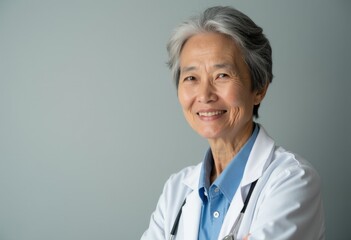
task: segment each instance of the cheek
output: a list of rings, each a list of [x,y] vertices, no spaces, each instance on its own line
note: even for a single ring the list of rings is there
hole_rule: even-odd
[[[189,92],[184,90],[184,89],[179,88],[178,91],[178,100],[183,109],[184,110],[185,110],[191,107],[192,99],[191,93],[190,95]]]
[[[192,112],[192,108],[194,100],[194,97],[192,93],[183,89],[179,88],[178,91],[178,100],[182,108],[183,114],[186,120],[191,127],[195,130],[196,130],[195,117],[196,117]]]
[[[234,126],[238,121],[238,120],[242,114],[241,109],[238,107],[234,107],[230,109],[228,121],[230,126]]]
[[[233,125],[237,123],[241,119],[246,118],[252,115],[253,101],[249,94],[240,94],[240,92],[234,92],[236,93],[229,94],[226,99],[226,101],[229,107],[229,116],[228,120],[230,125]]]

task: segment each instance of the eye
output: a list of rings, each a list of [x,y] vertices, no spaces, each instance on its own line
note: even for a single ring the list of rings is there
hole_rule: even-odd
[[[229,75],[225,73],[221,73],[217,75],[217,79],[224,79],[229,77]]]
[[[188,76],[186,77],[185,77],[183,81],[194,81],[195,79],[195,77],[193,76]]]

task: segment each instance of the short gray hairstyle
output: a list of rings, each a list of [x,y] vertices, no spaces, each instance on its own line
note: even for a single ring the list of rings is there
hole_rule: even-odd
[[[269,41],[265,36],[261,27],[257,26],[249,17],[234,8],[230,7],[215,6],[207,9],[198,16],[193,17],[179,25],[172,34],[167,46],[168,55],[169,55],[168,65],[171,70],[176,85],[178,88],[180,73],[179,59],[182,48],[187,40],[194,35],[201,33],[220,33],[231,37],[239,47],[243,55],[244,60],[249,68],[252,84],[252,90],[261,90],[272,81],[273,77],[272,70],[272,50]],[[254,117],[258,117],[258,111],[259,105],[255,105],[253,112]]]

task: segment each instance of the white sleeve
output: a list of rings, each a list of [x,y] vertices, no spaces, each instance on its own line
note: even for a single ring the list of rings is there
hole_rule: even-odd
[[[192,173],[193,167],[187,167],[179,172],[170,176],[164,186],[163,191],[159,199],[155,210],[152,214],[150,220],[149,226],[142,236],[140,240],[164,240],[169,238],[171,229],[173,227],[174,221],[182,204],[184,200],[191,190],[183,184],[183,179],[188,173]]]
[[[321,197],[320,186],[320,180],[318,174],[310,165],[300,164],[283,169],[277,174],[270,177],[257,202],[255,214],[252,220],[252,224],[250,228],[250,240],[259,240],[263,239],[278,240],[299,240],[303,239],[314,240],[320,240],[325,239],[324,230],[324,215]]]
[[[167,187],[169,184],[169,180],[168,180],[165,185],[162,193],[159,199],[155,210],[152,214],[150,220],[149,226],[147,230],[144,233],[141,238],[141,240],[164,240],[166,239],[165,226],[165,219],[166,199],[165,192],[167,192]]]

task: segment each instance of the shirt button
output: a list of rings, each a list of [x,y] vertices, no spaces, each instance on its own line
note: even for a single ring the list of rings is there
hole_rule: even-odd
[[[214,191],[214,192],[218,193],[216,192],[219,192],[219,188],[215,188]]]
[[[213,216],[214,218],[218,218],[220,214],[218,211],[215,211],[213,214]]]

